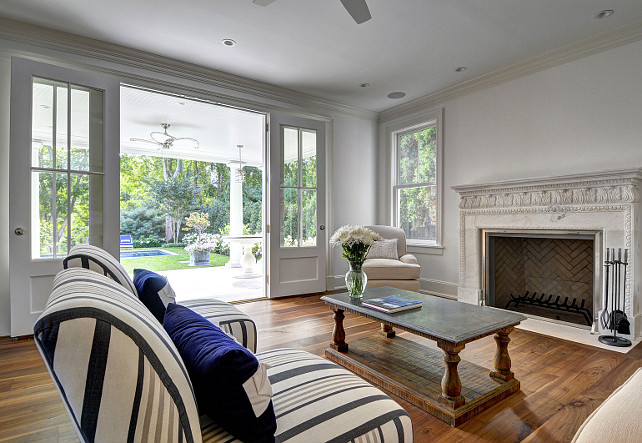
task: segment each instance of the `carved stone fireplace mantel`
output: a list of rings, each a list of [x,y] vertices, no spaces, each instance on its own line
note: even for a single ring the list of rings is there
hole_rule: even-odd
[[[453,186],[454,190],[460,194],[460,278],[458,292],[458,300],[471,303],[481,303],[483,288],[482,264],[484,259],[482,239],[484,231],[533,232],[556,232],[595,233],[596,291],[601,301],[603,290],[603,282],[601,274],[603,251],[607,248],[626,248],[630,250],[628,272],[625,284],[624,310],[632,326],[632,338],[638,338],[642,322],[640,310],[642,297],[639,285],[642,279],[641,252],[640,190],[642,182],[642,168],[633,168],[572,175],[514,180],[489,183]]]

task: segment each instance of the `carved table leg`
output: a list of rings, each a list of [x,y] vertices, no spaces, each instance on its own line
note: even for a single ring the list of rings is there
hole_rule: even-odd
[[[496,353],[494,359],[494,365],[495,371],[490,372],[491,377],[504,381],[508,381],[514,379],[514,373],[510,370],[511,366],[511,360],[508,351],[508,345],[510,341],[509,335],[515,328],[511,326],[498,331],[494,337],[497,345]]]
[[[383,335],[388,338],[392,338],[395,337],[395,332],[393,328],[393,326],[383,323],[381,323],[381,328],[379,332]]]
[[[343,327],[344,311],[340,309],[331,308],[335,314],[333,317],[335,322],[332,337],[333,341],[330,345],[331,348],[336,350],[340,352],[348,352],[348,345],[345,341],[345,331]]]
[[[458,354],[464,349],[465,344],[456,345],[438,340],[438,345],[442,350],[444,354],[443,358],[446,364],[444,375],[441,382],[442,392],[438,399],[439,403],[446,405],[454,409],[460,407],[465,403],[465,399],[461,394],[462,387],[458,372],[457,367],[461,359]]]

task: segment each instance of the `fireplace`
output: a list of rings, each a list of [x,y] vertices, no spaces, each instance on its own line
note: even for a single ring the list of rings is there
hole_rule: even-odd
[[[599,309],[599,293],[595,286],[595,276],[599,274],[595,269],[597,263],[594,244],[596,237],[595,232],[579,233],[552,232],[536,233],[532,231],[499,231],[489,230],[484,232],[482,249],[484,254],[483,302],[487,305],[590,329],[594,324],[596,315]]]
[[[642,323],[642,269],[640,265],[642,246],[642,221],[640,215],[640,188],[642,181],[642,168],[515,180],[490,183],[452,186],[460,195],[460,251],[458,300],[469,303],[494,305],[499,308],[531,309],[530,315],[565,322],[588,328],[587,314],[591,319],[591,332],[606,333],[598,321],[604,301],[604,252],[608,248],[629,249],[629,271],[623,284],[623,311],[631,327],[629,339],[638,339]],[[528,256],[545,243],[548,254],[560,254],[556,248],[574,247],[585,256],[586,262],[574,277],[555,282],[543,275],[534,274],[534,265]],[[507,255],[511,247],[517,263],[508,271],[513,273],[510,285],[507,278],[497,280],[497,247]],[[508,300],[496,291],[499,284],[513,291],[513,303],[508,293]],[[557,314],[551,312],[556,302],[562,307]],[[573,311],[578,307],[573,319],[561,311]],[[546,267],[541,272],[554,274],[555,270]],[[492,257],[486,253],[494,248]],[[517,259],[518,250],[522,257]]]

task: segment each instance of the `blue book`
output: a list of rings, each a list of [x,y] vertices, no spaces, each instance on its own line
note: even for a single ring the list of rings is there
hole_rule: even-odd
[[[362,301],[361,305],[387,313],[392,313],[412,309],[419,308],[423,305],[421,301],[414,300],[394,295],[384,297],[366,300]]]

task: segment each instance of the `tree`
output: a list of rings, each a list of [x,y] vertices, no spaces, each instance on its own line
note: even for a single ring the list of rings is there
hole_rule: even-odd
[[[194,203],[197,197],[198,192],[189,180],[173,177],[171,177],[166,180],[152,182],[151,185],[152,192],[164,211],[169,221],[170,229],[169,234],[175,243],[177,243],[183,217]]]

